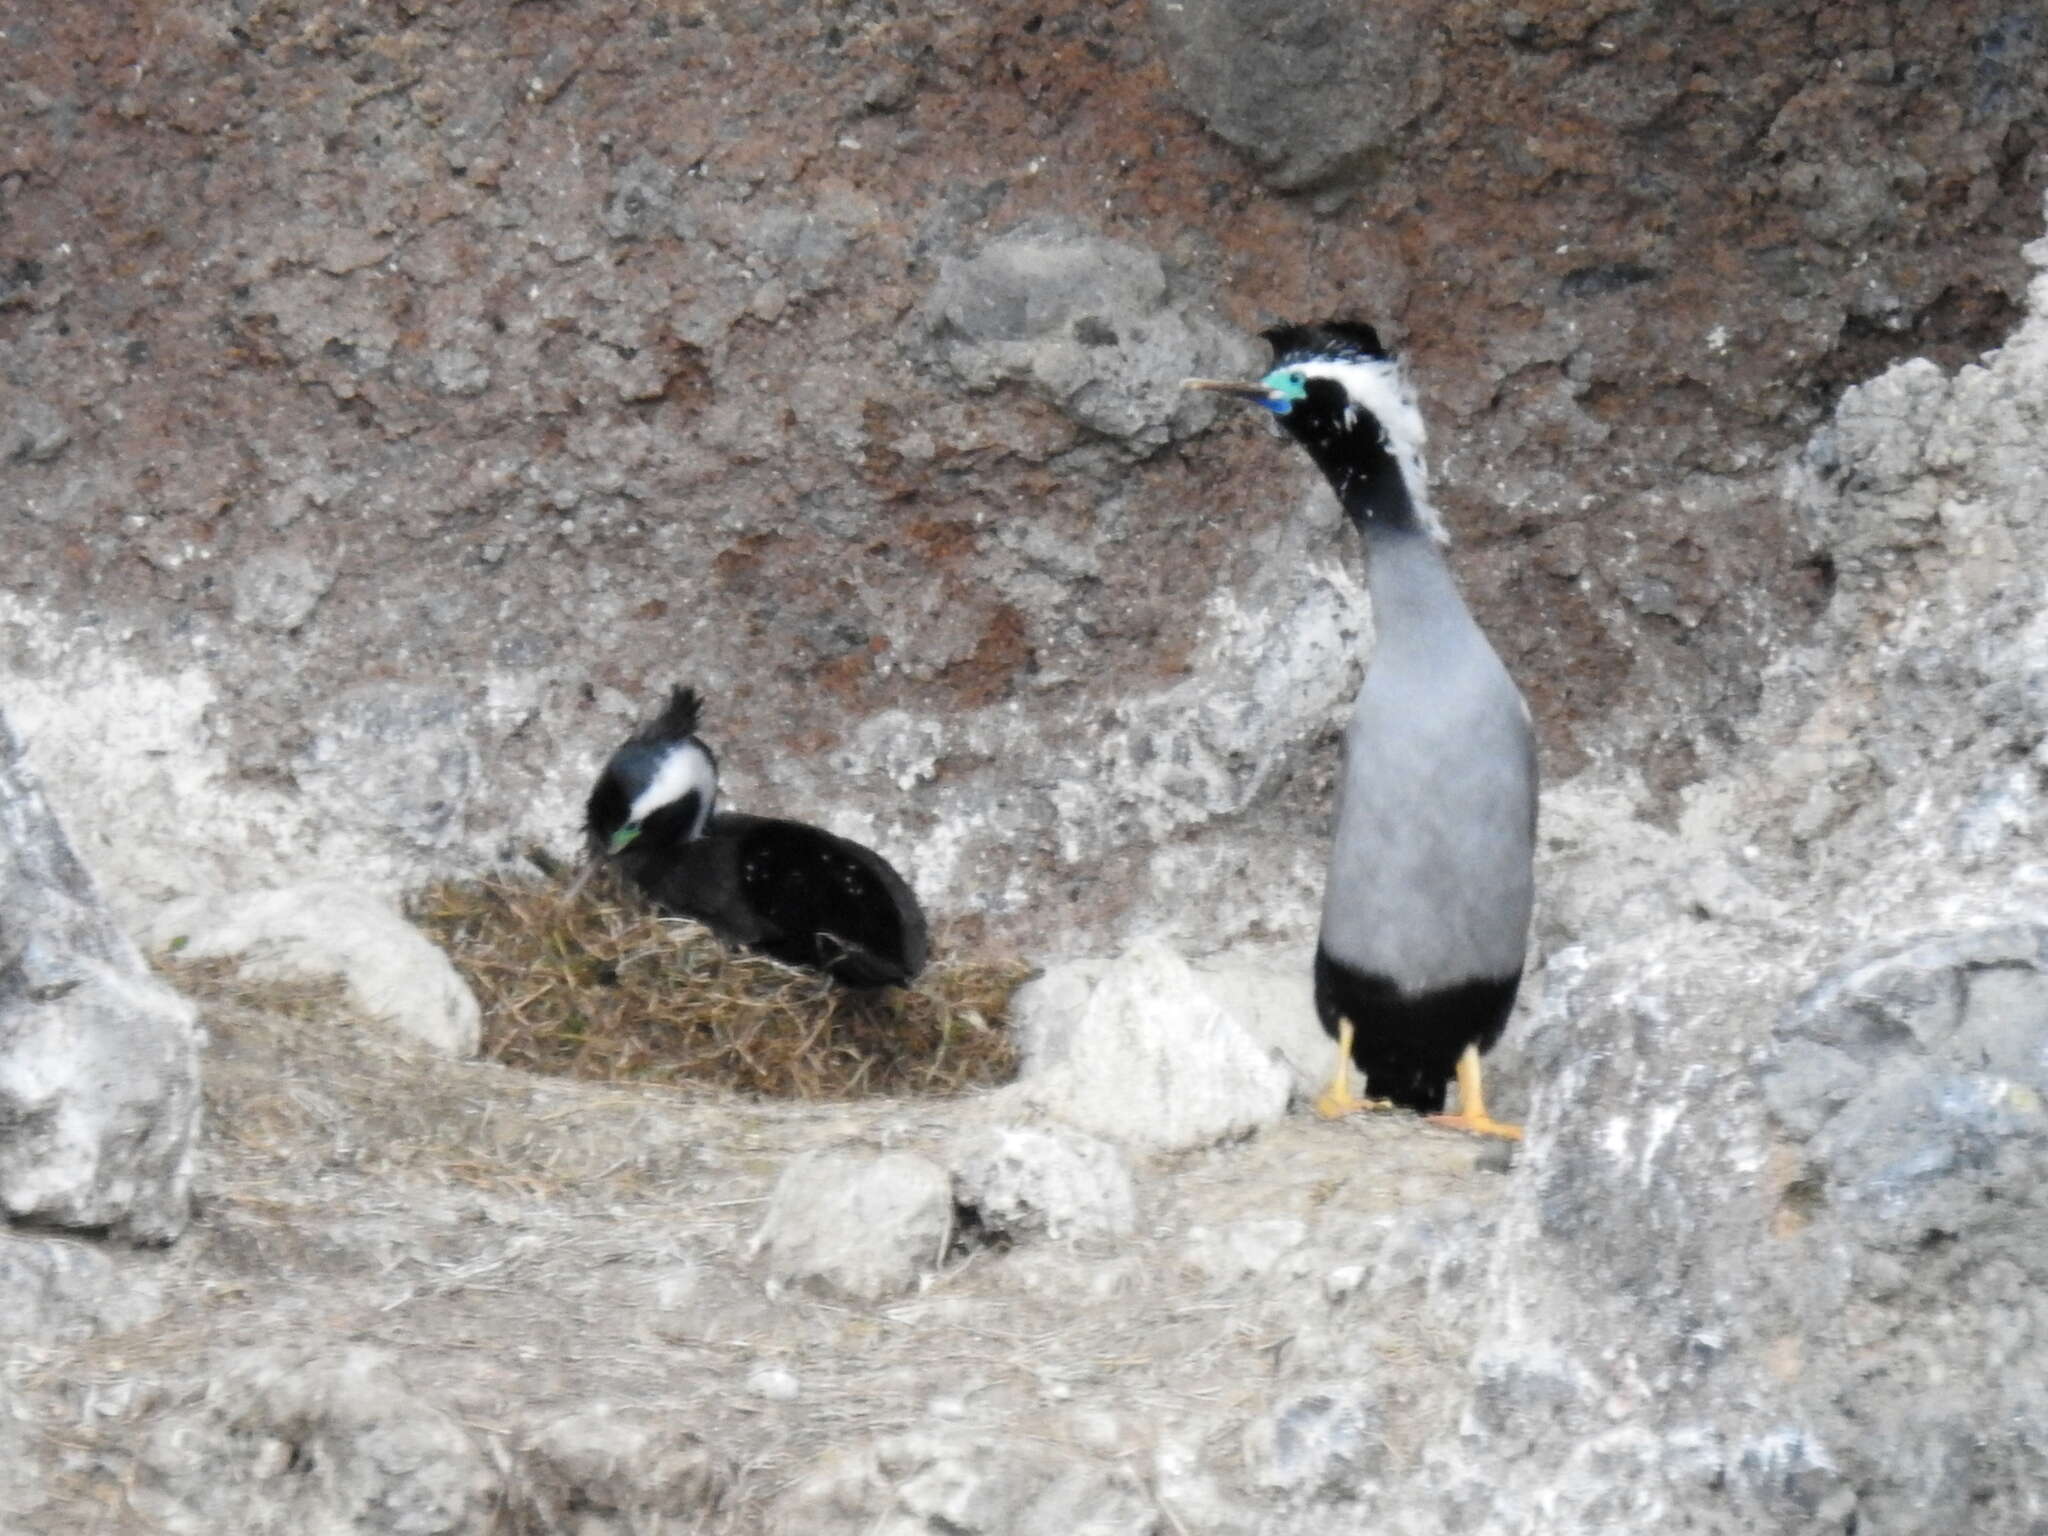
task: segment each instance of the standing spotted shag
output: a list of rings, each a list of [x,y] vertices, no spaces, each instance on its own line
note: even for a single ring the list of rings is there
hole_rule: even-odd
[[[718,774],[715,756],[696,734],[702,704],[694,690],[675,688],[663,712],[624,743],[610,758],[588,800],[585,826],[594,855],[611,858],[647,897],[666,910],[701,921],[724,940],[827,975],[852,988],[908,984],[923,968],[927,952],[927,924],[915,896],[890,863],[870,849],[821,829],[793,821],[717,812]]]
[[[1484,1105],[1479,1060],[1505,1029],[1521,978],[1532,902],[1537,773],[1527,704],[1461,599],[1442,553],[1445,531],[1427,496],[1423,422],[1408,379],[1370,326],[1333,322],[1268,330],[1276,366],[1256,384],[1191,379],[1190,384],[1256,402],[1272,412],[1321,468],[1366,544],[1376,642],[1347,732],[1334,842],[1314,971],[1316,1004],[1324,1027],[1339,1042],[1335,1077],[1316,1107],[1326,1117],[1388,1104],[1439,1115],[1453,1074],[1459,1084],[1459,1112],[1442,1123],[1517,1139],[1520,1129],[1490,1119]],[[1352,1097],[1348,1067],[1353,1060],[1365,1076],[1365,1100]]]

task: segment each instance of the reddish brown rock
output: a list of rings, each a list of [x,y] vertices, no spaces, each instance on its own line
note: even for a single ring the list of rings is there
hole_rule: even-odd
[[[1262,696],[1269,606],[1292,607],[1352,550],[1309,506],[1312,476],[1245,420],[1209,427],[1117,396],[1125,316],[1186,336],[1241,337],[1273,319],[1355,311],[1402,339],[1425,387],[1438,481],[1473,599],[1539,712],[1553,779],[1601,752],[1634,758],[1666,789],[1754,702],[1757,675],[1826,589],[1778,494],[1784,461],[1845,385],[1906,354],[1957,363],[2005,334],[2038,222],[2048,62],[2038,24],[1994,4],[1628,8],[1612,4],[1294,7],[1247,43],[1217,0],[917,8],[460,5],[357,8],[52,7],[0,2],[14,73],[0,100],[0,404],[10,516],[0,668],[71,697],[72,638],[146,670],[204,672],[223,797],[260,785],[281,847],[309,839],[416,870],[404,830],[433,809],[437,859],[482,860],[534,835],[566,844],[585,776],[657,689],[688,678],[734,704],[733,779],[748,804],[872,830],[941,911],[982,912],[998,940],[1085,948],[1162,909],[1198,942],[1309,916],[1343,686]],[[931,325],[933,294],[1027,222],[1147,273],[1116,314],[1069,315],[1067,371],[964,355]],[[461,773],[376,806],[327,796],[299,767],[334,761],[322,727],[366,687],[422,689],[452,702],[428,755],[393,737],[361,782]]]

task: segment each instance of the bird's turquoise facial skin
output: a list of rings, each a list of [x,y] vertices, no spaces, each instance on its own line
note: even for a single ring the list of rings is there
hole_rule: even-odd
[[[1274,370],[1260,381],[1268,394],[1261,403],[1275,415],[1286,415],[1295,403],[1306,397],[1306,378],[1299,369],[1285,367]]]
[[[619,853],[639,835],[641,828],[637,825],[630,823],[621,827],[613,833],[609,843],[609,851],[613,854]]]

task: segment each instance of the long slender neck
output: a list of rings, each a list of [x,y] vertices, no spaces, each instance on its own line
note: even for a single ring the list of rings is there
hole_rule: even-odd
[[[1367,577],[1376,639],[1373,664],[1400,662],[1427,665],[1434,660],[1449,661],[1455,649],[1479,634],[1437,541],[1419,526],[1395,527],[1373,519],[1359,522],[1369,555]]]
[[[1374,530],[1397,531],[1419,530],[1420,522],[1409,486],[1394,455],[1380,444],[1364,452],[1351,454],[1343,463],[1325,463],[1323,467],[1349,519],[1365,534]]]
[[[1420,528],[1424,522],[1397,455],[1389,448],[1378,422],[1367,414],[1335,425],[1318,417],[1290,427],[1325,476],[1348,517],[1363,532],[1374,529],[1401,530]]]
[[[1419,512],[1406,474],[1381,437],[1362,449],[1355,437],[1335,451],[1315,454],[1348,516],[1365,543],[1368,556],[1368,585],[1373,601],[1379,652],[1390,657],[1413,650],[1419,658],[1454,635],[1476,630],[1435,537]]]

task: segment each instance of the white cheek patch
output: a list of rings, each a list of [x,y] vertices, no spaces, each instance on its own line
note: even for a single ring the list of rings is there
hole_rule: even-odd
[[[656,810],[680,800],[693,791],[699,794],[701,807],[691,833],[693,837],[701,834],[709,818],[717,790],[717,775],[710,756],[700,743],[691,738],[668,749],[651,779],[629,808],[628,821],[637,826]]]
[[[1426,429],[1412,383],[1399,363],[1389,359],[1322,359],[1293,365],[1306,378],[1326,378],[1341,386],[1351,407],[1348,420],[1355,421],[1358,409],[1368,410],[1381,425],[1386,446],[1403,474],[1419,522],[1440,543],[1447,542],[1447,533],[1428,496],[1428,477],[1423,452],[1426,441]]]
[[[1386,359],[1322,359],[1295,365],[1305,378],[1326,378],[1340,385],[1352,405],[1369,411],[1382,423],[1390,447],[1397,451],[1405,447],[1419,455],[1426,441],[1426,431],[1413,387],[1399,362]]]

